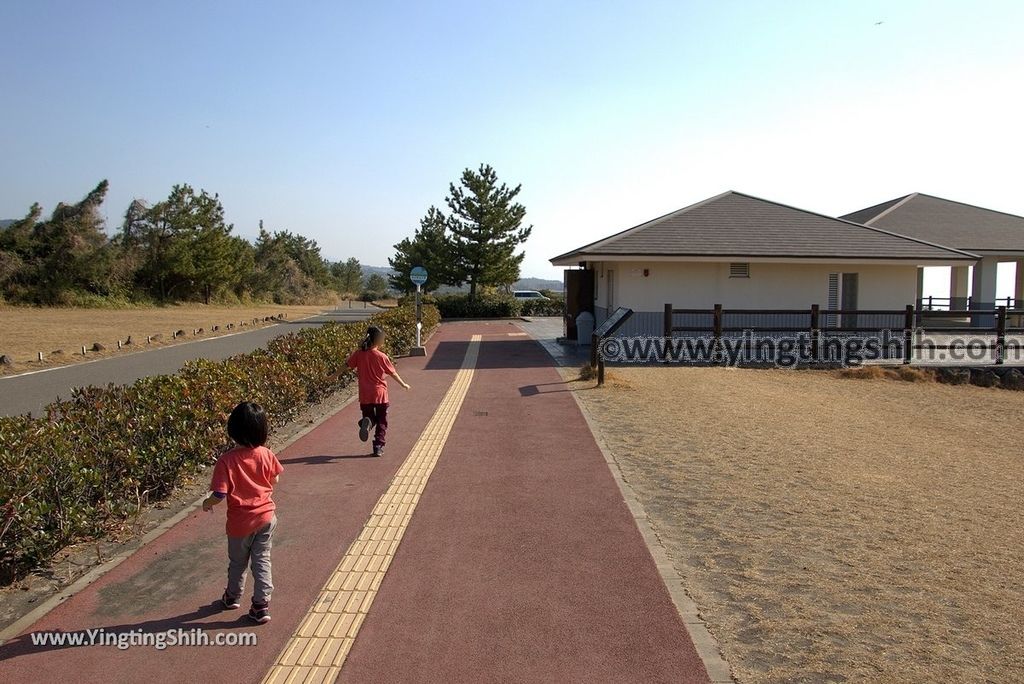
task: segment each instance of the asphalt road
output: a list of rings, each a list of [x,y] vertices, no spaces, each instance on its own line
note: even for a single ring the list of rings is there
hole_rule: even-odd
[[[68,398],[73,388],[93,385],[128,384],[142,377],[176,372],[187,361],[199,358],[217,360],[252,351],[267,344],[271,339],[307,327],[315,327],[331,321],[348,322],[364,320],[380,309],[339,309],[311,318],[298,321],[288,321],[252,331],[202,340],[36,372],[0,378],[0,415],[41,414],[45,406],[58,398]]]

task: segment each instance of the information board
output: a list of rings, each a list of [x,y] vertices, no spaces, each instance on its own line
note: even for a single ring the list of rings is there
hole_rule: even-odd
[[[616,331],[634,314],[631,308],[619,307],[593,332],[597,337],[602,338],[612,334]]]

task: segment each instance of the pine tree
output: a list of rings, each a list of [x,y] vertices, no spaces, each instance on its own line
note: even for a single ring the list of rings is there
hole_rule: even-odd
[[[239,284],[238,246],[231,234],[233,226],[225,223],[223,207],[217,194],[211,195],[202,189],[198,194],[188,184],[174,185],[167,199],[148,208],[137,199],[128,209],[119,239],[126,248],[137,249],[142,255],[138,277],[141,284],[147,287],[162,300],[184,299],[199,295],[208,304],[216,291]]]
[[[104,220],[99,210],[109,187],[107,180],[103,180],[78,203],[70,205],[59,203],[48,221],[36,225],[33,232],[34,252],[33,262],[35,286],[38,300],[42,303],[51,304],[59,303],[70,290],[87,291],[102,295],[107,294],[103,287],[109,267],[109,253],[102,251],[108,240],[104,230]]]
[[[470,301],[475,300],[478,286],[509,286],[518,279],[525,252],[516,253],[517,248],[528,239],[532,231],[532,226],[520,227],[527,211],[522,205],[514,201],[521,189],[521,184],[510,190],[503,182],[499,186],[496,173],[490,165],[481,165],[477,172],[467,168],[463,173],[458,187],[452,182],[446,202],[451,212],[445,223],[452,236],[452,273],[449,280],[459,284],[468,282],[470,286]]]
[[[29,290],[35,286],[33,264],[37,252],[35,234],[42,215],[42,208],[38,203],[34,203],[26,216],[0,231],[0,295],[16,300],[24,300]]]
[[[412,267],[421,266],[428,271],[428,279],[422,288],[429,293],[444,284],[449,284],[453,277],[452,264],[454,245],[447,233],[447,218],[436,207],[431,206],[426,214],[420,221],[420,227],[415,233],[412,239],[406,238],[394,246],[396,254],[388,260],[393,273],[389,278],[391,288],[408,293],[414,291],[415,287],[409,278]]]
[[[335,286],[339,292],[351,295],[358,294],[362,280],[362,268],[360,262],[355,257],[351,257],[345,261],[340,261],[331,265],[331,273],[335,280]]]

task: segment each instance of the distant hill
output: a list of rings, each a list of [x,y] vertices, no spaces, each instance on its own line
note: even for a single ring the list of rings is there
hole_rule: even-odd
[[[535,290],[548,289],[559,292],[563,291],[563,282],[558,280],[531,278],[523,278],[513,284],[513,289],[520,290]],[[393,273],[391,267],[371,266],[363,265],[362,268],[364,278],[374,273],[382,275],[386,278]],[[466,286],[459,288],[444,286],[437,291],[442,294],[454,292],[467,292],[469,288]]]
[[[548,289],[554,291],[561,292],[564,288],[563,281],[557,280],[534,278],[523,278],[516,282],[513,287],[518,290],[537,290]]]
[[[374,274],[378,274],[386,278],[392,274],[393,270],[389,267],[379,267],[375,266],[361,265],[362,271],[364,278]]]
[[[0,229],[5,229],[18,221],[14,219],[4,219],[0,221]]]

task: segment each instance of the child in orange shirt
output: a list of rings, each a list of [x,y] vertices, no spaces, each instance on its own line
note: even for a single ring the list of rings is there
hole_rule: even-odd
[[[390,358],[379,349],[384,340],[384,331],[375,326],[370,326],[359,350],[352,353],[347,361],[348,367],[357,371],[359,400],[362,416],[358,423],[360,441],[367,441],[370,428],[375,426],[373,445],[373,456],[383,455],[388,424],[387,415],[389,404],[387,376],[394,377],[398,383],[406,389],[411,388],[399,375]]]
[[[227,528],[229,561],[227,587],[220,601],[225,608],[238,608],[245,584],[246,566],[251,566],[255,588],[248,617],[260,624],[270,621],[269,604],[273,588],[271,565],[272,536],[277,523],[276,506],[271,496],[283,467],[273,452],[264,446],[268,436],[268,423],[263,407],[251,402],[242,402],[234,408],[228,420],[227,431],[236,446],[222,454],[215,465],[211,483],[211,494],[203,503],[203,511],[209,511],[222,501],[227,500]]]

